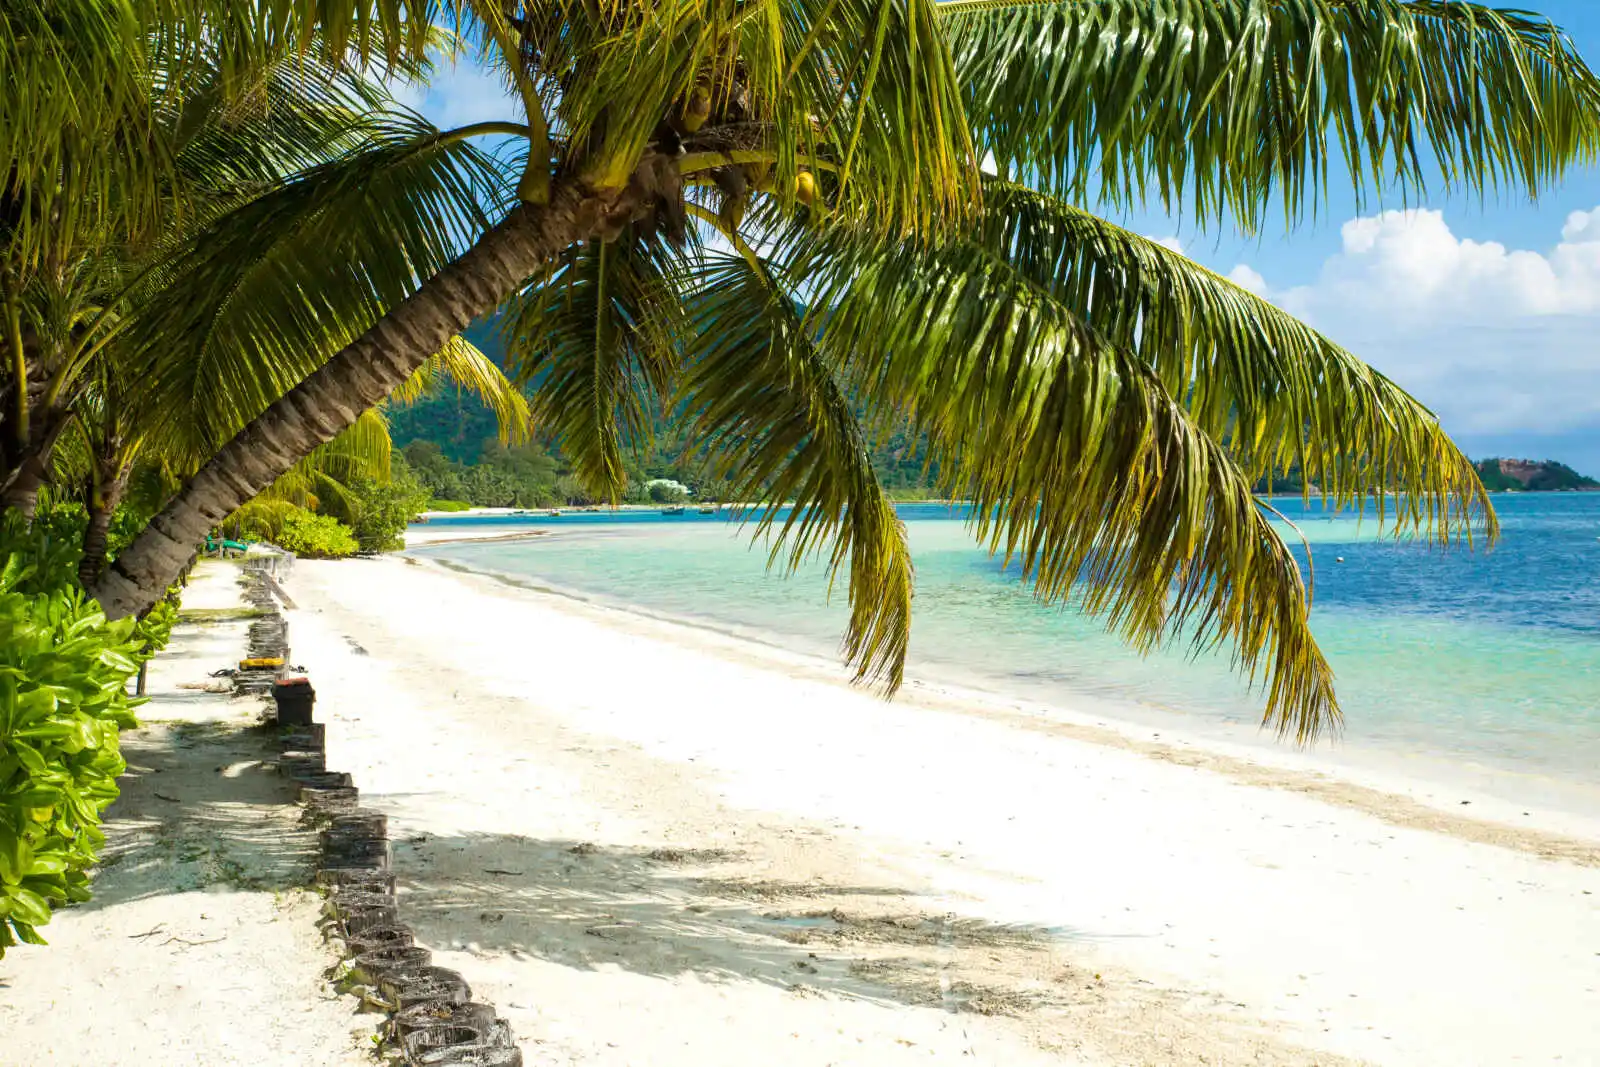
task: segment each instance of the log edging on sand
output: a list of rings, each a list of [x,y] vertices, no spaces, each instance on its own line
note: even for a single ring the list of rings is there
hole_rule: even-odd
[[[385,815],[361,807],[359,790],[349,774],[325,768],[326,727],[313,719],[314,695],[308,681],[285,686],[278,667],[265,687],[235,683],[238,692],[271,692],[277,709],[293,704],[295,715],[273,716],[279,731],[279,772],[297,786],[306,822],[320,830],[315,882],[325,894],[323,933],[340,947],[344,960],[336,984],[389,1016],[380,1029],[379,1055],[414,1067],[521,1067],[523,1059],[507,1022],[491,1006],[473,1001],[470,987],[458,972],[432,965],[430,950],[415,945],[413,932],[399,917]],[[287,628],[270,582],[247,569],[245,598],[266,614],[251,627],[250,655],[288,660]]]

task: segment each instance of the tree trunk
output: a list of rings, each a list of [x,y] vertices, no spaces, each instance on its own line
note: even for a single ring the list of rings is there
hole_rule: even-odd
[[[476,318],[494,310],[565,248],[591,235],[617,198],[584,193],[572,183],[562,183],[553,190],[549,205],[520,205],[465,253],[249,424],[214,456],[102,575],[91,592],[112,619],[146,611],[175,579],[206,533],[310,452],[351,425],[360,414],[383,399],[429,357]]]
[[[107,550],[110,521],[126,490],[127,474],[113,473],[110,481],[96,486],[91,498],[88,524],[83,541],[83,553],[79,567],[79,583],[85,589],[90,588],[99,577],[103,568]]]
[[[4,508],[17,511],[30,523],[36,511],[38,494],[47,480],[54,447],[68,421],[65,411],[40,412],[36,417],[38,422],[25,448],[14,459],[10,470],[6,472],[0,503]]]
[[[0,502],[5,509],[20,513],[26,523],[31,523],[37,508],[38,494],[45,481],[43,466],[37,457],[30,457],[16,472],[10,484],[5,490]]]

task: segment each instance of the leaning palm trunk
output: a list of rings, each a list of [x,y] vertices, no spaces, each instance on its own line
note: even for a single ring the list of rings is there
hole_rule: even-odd
[[[27,442],[9,457],[0,493],[0,507],[18,512],[26,519],[31,521],[37,508],[38,494],[48,479],[50,459],[56,443],[67,423],[63,413],[53,412],[41,413],[45,416],[37,423]]]
[[[102,573],[108,548],[111,518],[126,492],[130,470],[113,458],[110,470],[98,464],[89,500],[88,521],[83,542],[83,552],[79,565],[79,583],[85,588],[92,586]]]
[[[518,207],[456,260],[254,420],[217,453],[100,577],[91,591],[112,619],[147,611],[179,574],[206,532],[274,482],[286,469],[352,424],[362,412],[381,401],[473,319],[492,311],[566,247],[593,232],[612,198],[585,195],[574,185],[554,189],[548,205]]]

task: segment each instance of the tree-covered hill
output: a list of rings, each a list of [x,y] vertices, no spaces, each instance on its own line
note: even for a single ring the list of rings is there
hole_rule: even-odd
[[[1536,461],[1524,459],[1489,458],[1475,464],[1483,484],[1491,491],[1517,490],[1530,491],[1551,491],[1600,490],[1600,482],[1580,474],[1572,468],[1554,460]]]
[[[416,474],[438,499],[463,501],[480,506],[537,507],[591,502],[561,453],[560,442],[537,431],[535,443],[507,448],[498,442],[495,416],[477,397],[448,386],[432,397],[388,411],[392,439]],[[688,450],[678,423],[670,413],[657,413],[649,442],[637,442],[627,460],[631,499],[645,500],[644,484],[655,479],[671,479],[692,487],[700,499],[725,500],[732,490],[714,483],[702,458]],[[882,484],[894,496],[907,500],[935,496],[936,471],[927,470],[926,441],[903,433],[893,433],[874,450],[872,459]],[[465,336],[493,360],[504,367],[504,352],[494,323],[476,323]]]

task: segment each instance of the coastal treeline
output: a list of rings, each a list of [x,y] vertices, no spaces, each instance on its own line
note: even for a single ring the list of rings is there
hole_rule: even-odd
[[[613,502],[588,486],[562,452],[560,442],[534,433],[532,441],[510,446],[496,436],[497,424],[492,411],[475,396],[447,387],[433,396],[390,414],[391,432],[399,449],[395,458],[427,491],[430,508],[448,507],[453,503],[475,506],[529,508],[596,505]],[[617,502],[639,504],[651,502],[650,483],[666,479],[689,487],[695,499],[710,502],[736,500],[739,487],[729,479],[717,475],[711,462],[679,428],[673,417],[655,413],[646,437],[629,443],[621,455],[626,485]],[[900,430],[868,443],[868,454],[874,473],[890,499],[923,501],[941,493],[937,465],[930,460],[926,437]]]
[[[397,462],[388,420],[406,405],[458,386],[485,399],[500,443],[470,458],[487,494],[554,475],[597,500],[623,500],[648,467],[633,455],[667,412],[674,454],[702,471],[695,485],[724,498],[799,506],[777,530],[779,562],[825,551],[849,589],[844,654],[862,681],[898,687],[909,642],[914,569],[879,446],[903,434],[898,463],[932,474],[939,494],[973,500],[977,537],[1014,554],[1042,599],[1077,602],[1140,648],[1174,635],[1232,646],[1241,671],[1262,681],[1265,723],[1303,741],[1338,719],[1331,672],[1310,630],[1304,577],[1251,491],[1262,476],[1291,466],[1337,501],[1390,492],[1405,502],[1399,520],[1444,543],[1495,521],[1478,474],[1421,404],[1349,353],[1260,298],[1105,217],[1143,202],[1206,229],[1260,230],[1317,216],[1336,181],[1365,201],[1383,191],[1542,192],[1600,153],[1600,83],[1558,30],[1535,16],[1430,0],[1272,0],[933,3],[929,0],[680,0],[551,4],[520,0],[5,0],[0,18],[0,596],[0,945],[35,940],[52,907],[82,898],[129,711],[122,687],[163,639],[176,587],[209,537],[239,532],[325,556],[382,547],[425,492],[423,466]],[[455,60],[480,63],[506,90],[499,117],[442,129],[393,96]],[[468,329],[496,320],[504,359],[487,359]]]

